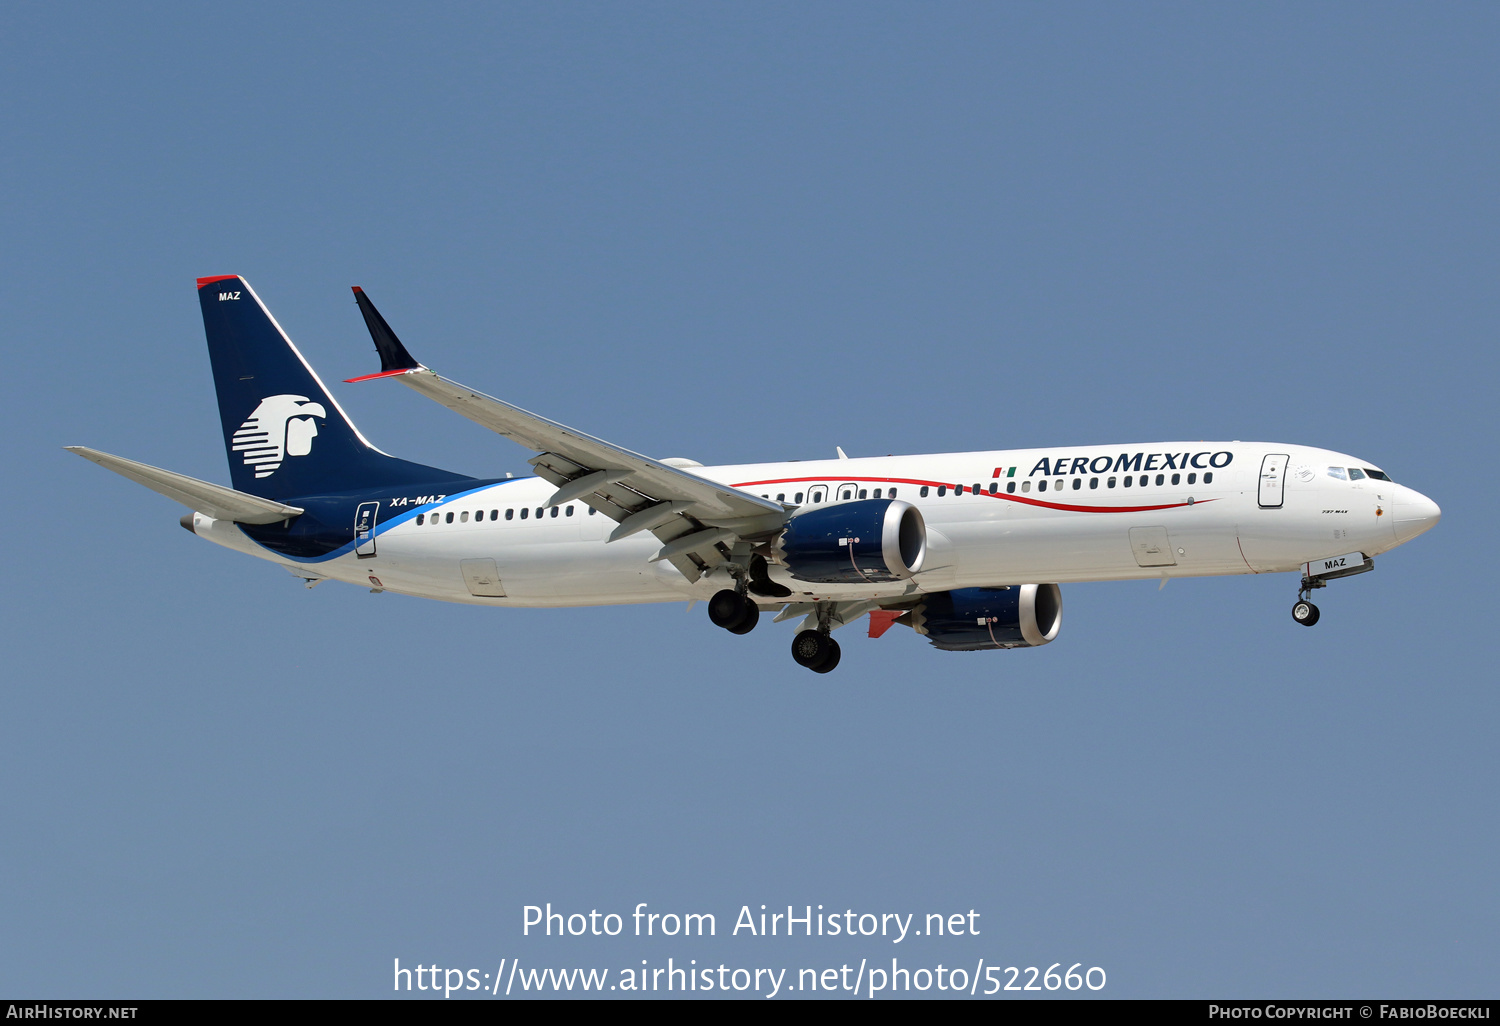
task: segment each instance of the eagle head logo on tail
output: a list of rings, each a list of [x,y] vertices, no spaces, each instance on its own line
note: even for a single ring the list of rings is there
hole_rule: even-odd
[[[311,453],[312,439],[319,433],[314,417],[326,417],[326,411],[320,403],[309,401],[306,396],[283,394],[264,398],[233,435],[232,450],[243,453],[244,464],[255,468],[255,477],[259,479],[271,476],[288,456],[303,456]]]

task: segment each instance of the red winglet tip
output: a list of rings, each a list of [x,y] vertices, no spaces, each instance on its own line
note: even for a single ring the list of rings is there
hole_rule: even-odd
[[[363,289],[359,286],[355,285],[351,286],[353,293],[363,293]]]
[[[406,374],[418,368],[400,368],[392,370],[379,372],[348,379],[344,379],[345,383],[355,383],[384,377],[401,375]]]
[[[209,284],[225,280],[236,279],[241,276],[236,275],[220,275],[216,276],[202,277],[196,279],[197,287],[200,289]]]

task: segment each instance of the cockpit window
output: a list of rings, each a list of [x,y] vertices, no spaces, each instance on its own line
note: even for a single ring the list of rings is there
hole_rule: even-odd
[[[1327,472],[1330,477],[1340,480],[1347,480],[1347,475],[1344,467],[1328,467]]]
[[[1349,468],[1348,471],[1350,481],[1356,481],[1364,479],[1366,475],[1360,468]]]
[[[1371,479],[1387,482],[1391,480],[1387,474],[1379,470],[1366,467],[1363,472]]]

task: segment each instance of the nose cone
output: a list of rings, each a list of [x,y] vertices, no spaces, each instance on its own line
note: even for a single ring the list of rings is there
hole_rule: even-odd
[[[1393,511],[1394,517],[1394,531],[1398,544],[1410,540],[1435,526],[1441,518],[1441,510],[1435,502],[1415,490],[1398,485]]]

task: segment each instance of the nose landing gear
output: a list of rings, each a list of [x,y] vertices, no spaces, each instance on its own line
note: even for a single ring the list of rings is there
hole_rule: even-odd
[[[1308,601],[1299,599],[1294,605],[1292,612],[1293,619],[1301,625],[1310,627],[1316,624],[1320,617],[1320,611],[1316,605]]]
[[[1319,620],[1320,616],[1319,608],[1309,600],[1313,589],[1325,587],[1327,582],[1319,578],[1303,576],[1298,594],[1298,601],[1293,605],[1292,616],[1295,622],[1306,627],[1314,626]]]
[[[1297,602],[1293,606],[1292,614],[1294,621],[1309,628],[1318,622],[1320,615],[1318,607],[1310,601],[1312,591],[1326,586],[1329,581],[1368,572],[1374,569],[1374,560],[1362,552],[1352,552],[1345,555],[1317,560],[1304,564]]]

